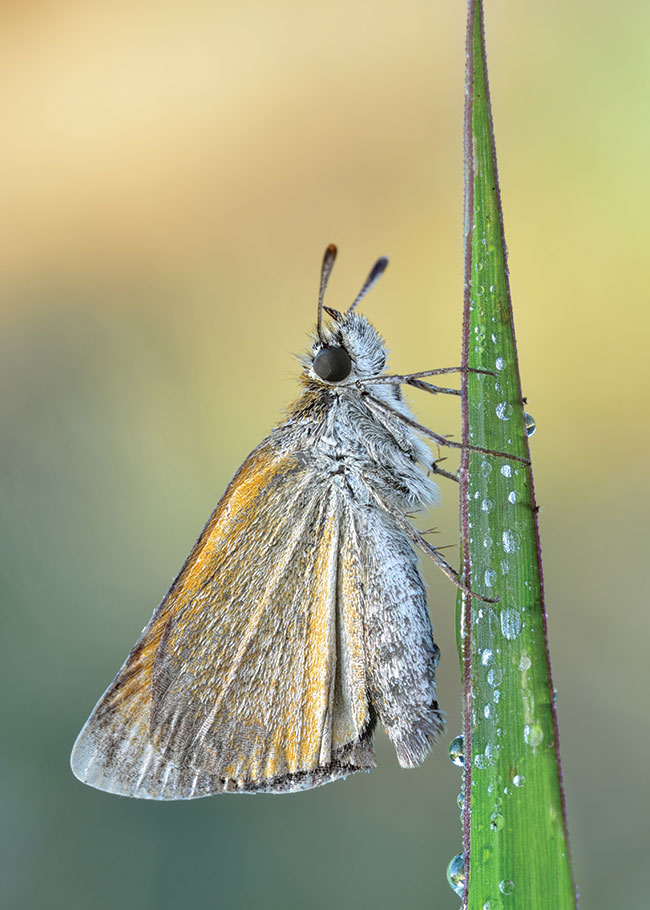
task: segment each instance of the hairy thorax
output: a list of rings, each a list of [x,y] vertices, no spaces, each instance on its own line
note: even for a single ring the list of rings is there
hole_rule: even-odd
[[[279,445],[314,464],[324,482],[340,488],[343,494],[362,502],[372,502],[374,492],[386,497],[391,505],[403,512],[415,511],[438,499],[437,486],[428,476],[432,458],[429,449],[413,431],[396,417],[375,407],[355,387],[333,388],[305,382],[305,391],[289,408],[288,418],[274,430],[272,436]],[[411,415],[397,386],[385,385],[378,388],[374,394],[402,413]]]

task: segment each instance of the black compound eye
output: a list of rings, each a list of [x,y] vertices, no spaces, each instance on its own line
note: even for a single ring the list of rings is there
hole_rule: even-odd
[[[323,347],[316,356],[312,365],[315,373],[322,379],[331,382],[339,382],[348,377],[351,371],[352,363],[349,355],[343,347]]]

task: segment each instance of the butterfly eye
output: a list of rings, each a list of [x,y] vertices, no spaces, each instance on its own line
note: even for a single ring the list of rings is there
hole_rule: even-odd
[[[345,349],[341,347],[323,347],[316,356],[312,364],[314,372],[322,379],[331,382],[339,382],[348,377],[351,371],[351,360],[349,355]]]

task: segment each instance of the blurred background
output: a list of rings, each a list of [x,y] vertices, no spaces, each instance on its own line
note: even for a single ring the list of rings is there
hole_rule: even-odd
[[[296,361],[313,326],[320,261],[327,242],[340,245],[327,302],[345,308],[379,254],[390,255],[391,267],[363,307],[389,342],[392,366],[400,372],[459,363],[462,286],[462,130],[465,4],[456,0],[302,3],[286,0],[142,1],[43,0],[3,4],[0,14],[0,232],[1,583],[2,792],[0,903],[7,908],[314,908],[457,908],[458,900],[445,882],[445,867],[462,843],[456,802],[461,776],[446,756],[447,743],[459,730],[461,693],[453,630],[455,589],[426,565],[432,615],[442,653],[439,696],[450,720],[447,740],[418,771],[402,772],[382,735],[376,771],[308,793],[289,796],[223,797],[169,805],[119,799],[81,786],[68,771],[68,755],[76,734],[162,596],[231,476],[295,394]],[[647,907],[647,636],[649,491],[647,396],[649,147],[647,5],[589,0],[527,4],[488,0],[486,10],[490,73],[523,389],[539,428],[532,443],[543,543],[551,645],[574,864],[584,908]],[[410,397],[423,421],[443,432],[459,432],[457,405],[413,393]],[[457,491],[448,483],[443,507],[432,519],[447,544],[457,540]]]

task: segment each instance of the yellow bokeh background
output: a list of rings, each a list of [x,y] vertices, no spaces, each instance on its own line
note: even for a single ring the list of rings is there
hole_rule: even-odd
[[[456,0],[305,3],[216,2],[7,2],[0,12],[0,320],[2,606],[3,851],[0,902],[8,908],[310,907],[457,908],[443,871],[462,843],[456,800],[461,781],[442,744],[418,771],[402,772],[382,737],[377,771],[309,794],[248,799],[229,797],[158,806],[106,796],[81,786],[68,771],[68,750],[92,705],[119,667],[238,464],[277,420],[295,391],[296,360],[313,326],[320,259],[327,242],[340,246],[327,302],[346,307],[378,254],[391,257],[389,270],[363,306],[388,341],[393,368],[413,370],[458,363],[462,293],[462,126],[465,4]],[[647,844],[648,512],[647,335],[650,325],[647,289],[650,7],[631,3],[486,0],[488,52],[522,383],[539,430],[531,441],[541,520],[549,625],[575,871],[585,906],[643,908]],[[426,566],[432,614],[442,654],[439,689],[451,736],[459,730],[461,695],[453,632],[455,590]],[[458,432],[457,405],[410,395],[421,419],[442,432]],[[445,504],[433,517],[446,543],[457,539],[456,489],[444,488]]]

